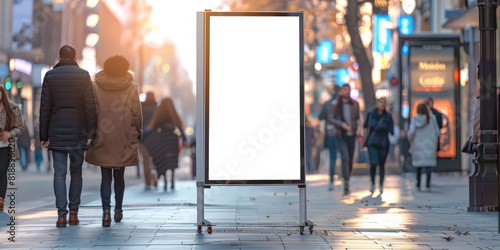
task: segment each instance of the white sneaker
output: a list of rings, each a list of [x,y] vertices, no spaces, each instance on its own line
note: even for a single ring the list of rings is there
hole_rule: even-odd
[[[333,182],[330,182],[328,188],[329,191],[332,191],[334,189],[334,185]]]
[[[373,195],[375,189],[375,185],[371,184],[370,191]]]

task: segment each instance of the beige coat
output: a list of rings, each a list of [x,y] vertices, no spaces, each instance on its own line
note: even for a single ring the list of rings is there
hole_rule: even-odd
[[[138,164],[138,148],[139,140],[142,136],[142,115],[141,106],[138,93],[138,86],[132,83],[133,75],[130,73],[120,77],[112,77],[101,71],[96,75],[94,88],[98,110],[98,118],[96,138],[92,144],[91,149],[87,151],[85,159],[87,162],[99,166],[117,168],[115,167],[133,166]]]

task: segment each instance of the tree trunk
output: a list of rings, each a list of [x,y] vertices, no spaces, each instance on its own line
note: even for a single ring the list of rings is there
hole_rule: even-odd
[[[361,37],[359,33],[359,28],[358,24],[359,22],[358,7],[359,5],[357,0],[352,1],[348,1],[347,10],[345,17],[347,29],[349,34],[351,38],[351,44],[354,55],[359,66],[359,73],[361,80],[363,91],[362,89],[365,105],[365,111],[369,110],[370,108],[375,106],[375,96],[374,87],[372,79],[372,65],[368,57],[367,52],[362,42]]]

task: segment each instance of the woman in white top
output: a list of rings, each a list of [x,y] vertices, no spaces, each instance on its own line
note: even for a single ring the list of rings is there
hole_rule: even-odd
[[[424,104],[419,104],[417,107],[417,115],[411,119],[408,135],[409,140],[411,143],[410,151],[412,156],[412,163],[413,167],[417,168],[417,189],[420,190],[420,180],[422,169],[425,169],[427,176],[426,186],[428,191],[430,190],[430,180],[433,167],[437,165],[436,161],[437,155],[436,156],[438,142],[440,131],[437,122],[436,117],[430,113],[429,108]]]
[[[24,123],[20,106],[15,104],[10,101],[6,93],[6,89],[0,84],[0,211],[3,211],[7,184],[7,174],[8,168],[11,162],[11,152],[9,152],[9,139],[14,139],[21,135],[25,131]]]

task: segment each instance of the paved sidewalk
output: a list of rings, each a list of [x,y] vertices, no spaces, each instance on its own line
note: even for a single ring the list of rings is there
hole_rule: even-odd
[[[96,197],[82,205],[80,212],[80,225],[59,229],[55,227],[56,215],[52,204],[27,211],[16,215],[15,242],[8,242],[7,227],[0,228],[0,249],[222,249],[227,248],[242,249],[257,248],[280,249],[500,249],[497,213],[468,213],[468,177],[433,175],[433,188],[431,192],[416,192],[414,175],[410,174],[405,178],[398,176],[388,176],[383,196],[376,193],[370,197],[368,176],[355,176],[352,180],[352,194],[342,197],[341,182],[336,180],[335,191],[327,191],[327,175],[308,175],[308,218],[316,224],[312,234],[300,235],[296,225],[299,219],[298,206],[298,188],[293,186],[283,187],[274,186],[214,187],[206,190],[206,218],[214,223],[213,233],[196,234],[196,193],[194,181],[177,181],[175,191],[164,192],[161,186],[156,190],[145,191],[141,185],[127,187],[125,194],[124,218],[121,223],[112,223],[110,228],[101,228],[101,211],[98,193],[85,193],[86,197]],[[7,214],[1,213],[0,220],[4,226],[8,222]]]

